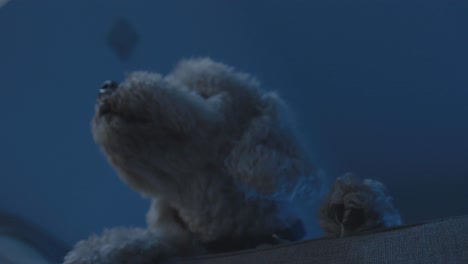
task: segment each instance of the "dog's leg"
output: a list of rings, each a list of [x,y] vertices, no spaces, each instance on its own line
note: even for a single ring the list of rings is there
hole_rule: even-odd
[[[179,250],[158,237],[156,232],[151,231],[139,228],[114,228],[105,231],[101,236],[93,235],[87,240],[78,242],[74,249],[65,256],[64,264],[119,264],[130,263],[153,264],[175,255],[180,255]]]

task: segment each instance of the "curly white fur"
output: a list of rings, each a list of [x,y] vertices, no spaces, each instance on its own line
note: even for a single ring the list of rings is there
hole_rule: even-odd
[[[122,179],[134,188],[152,199],[152,204],[147,216],[149,229],[112,229],[79,243],[65,258],[65,264],[98,263],[152,263],[171,256],[182,256],[242,249],[285,240],[293,241],[301,238],[304,234],[301,221],[293,208],[294,198],[317,200],[324,186],[323,177],[310,161],[291,129],[284,114],[288,108],[275,93],[262,91],[256,80],[223,64],[203,58],[182,61],[173,72],[166,76],[147,72],[136,72],[129,75],[123,82],[104,89],[98,100],[92,126],[94,139],[101,146],[109,161],[117,170]]]
[[[101,236],[93,235],[88,240],[79,242],[75,247],[76,248],[65,257],[65,263],[96,263],[103,264],[130,263],[153,264],[160,260],[172,255],[180,254],[180,249],[174,247],[163,240],[159,236],[149,229],[135,228],[116,228],[105,230]]]

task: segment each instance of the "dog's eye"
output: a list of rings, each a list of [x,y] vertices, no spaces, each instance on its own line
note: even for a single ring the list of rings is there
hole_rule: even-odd
[[[206,92],[200,92],[199,94],[202,98],[206,99],[210,99],[208,98],[212,97],[212,94],[210,94]]]

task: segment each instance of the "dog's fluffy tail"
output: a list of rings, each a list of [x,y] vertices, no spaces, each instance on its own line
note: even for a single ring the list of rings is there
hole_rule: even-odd
[[[374,180],[367,179],[361,182],[352,174],[348,174],[337,179],[331,191],[326,197],[320,209],[319,214],[320,224],[322,228],[327,235],[338,236],[345,236],[386,227],[401,225],[402,221],[399,213],[392,204],[392,198],[386,194],[385,187],[382,183]]]

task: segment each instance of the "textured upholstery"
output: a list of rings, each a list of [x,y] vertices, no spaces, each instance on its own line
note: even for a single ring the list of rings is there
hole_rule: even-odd
[[[324,238],[268,248],[223,254],[174,261],[170,263],[230,264],[267,263],[308,263],[312,264],[335,263],[363,264],[386,263],[410,264],[419,263],[468,264],[468,216],[433,221],[426,223],[382,230],[382,231],[345,238]]]
[[[188,259],[180,259],[169,263],[198,264],[215,264],[286,263],[307,263],[314,264],[341,263],[354,264],[387,263],[410,264],[419,263],[468,264],[468,216],[438,220],[426,223],[392,228],[372,233],[340,239],[336,238],[325,238],[260,249],[206,256]],[[28,224],[22,220],[7,214],[0,214],[0,235],[12,236],[26,241],[36,248],[54,263],[58,263],[67,249],[53,240],[47,235]]]

